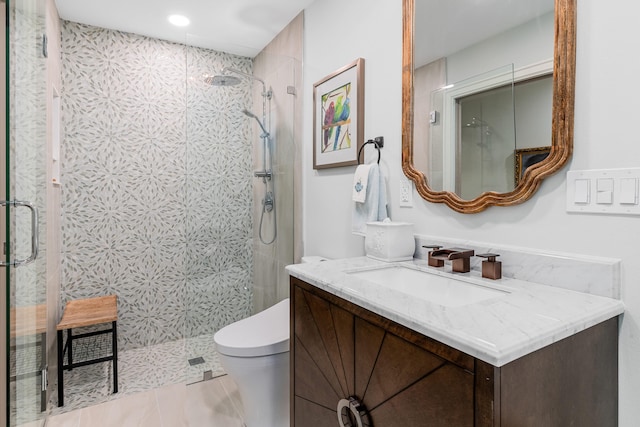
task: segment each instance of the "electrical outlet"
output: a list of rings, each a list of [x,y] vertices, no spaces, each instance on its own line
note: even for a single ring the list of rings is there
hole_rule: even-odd
[[[413,182],[408,179],[404,176],[400,176],[400,207],[413,207]]]

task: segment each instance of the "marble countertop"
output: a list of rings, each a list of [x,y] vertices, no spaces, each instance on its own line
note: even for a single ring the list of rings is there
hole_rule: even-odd
[[[478,272],[462,273],[452,273],[449,262],[444,268],[429,267],[425,261],[418,260],[393,263],[378,261],[365,257],[359,257],[315,263],[289,265],[287,269],[290,275],[459,350],[499,367],[541,348],[623,313],[625,305],[619,300],[520,280],[505,278],[497,280],[483,279]],[[389,267],[399,265],[503,291],[500,296],[475,303],[456,307],[438,305],[355,276],[348,273],[372,269]]]

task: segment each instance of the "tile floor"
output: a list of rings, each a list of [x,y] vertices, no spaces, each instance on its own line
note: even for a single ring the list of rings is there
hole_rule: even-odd
[[[242,416],[243,411],[236,385],[226,374],[214,379],[188,385],[184,384],[175,384],[144,392],[135,394],[100,404],[50,417],[45,427],[187,427],[244,427]]]
[[[78,409],[119,399],[124,397],[174,384],[188,384],[202,381],[204,371],[211,371],[213,377],[224,374],[216,352],[212,335],[205,335],[197,337],[179,340],[158,345],[118,352],[119,393],[112,394],[113,375],[111,362],[96,364],[64,372],[65,405],[59,408],[56,401],[50,403],[52,416]],[[192,367],[187,360],[202,356],[204,363]]]
[[[214,346],[213,335],[204,335],[199,337],[184,339],[152,346],[118,352],[119,393],[112,394],[112,362],[107,362],[78,368],[64,373],[65,405],[59,408],[56,401],[49,402],[50,414],[47,426],[94,427],[102,426],[117,427],[130,425],[135,426],[227,426],[242,426],[235,384],[226,376],[202,383],[204,373],[209,371],[214,378],[224,375]],[[29,423],[42,417],[41,412],[28,403],[34,398],[26,393],[24,404],[18,400],[17,425],[22,427],[41,426],[41,422]],[[191,366],[187,360],[202,356],[204,363]],[[210,419],[225,420],[212,424]],[[208,421],[204,424],[198,424],[200,418]],[[200,414],[196,419],[192,414]],[[103,424],[97,424],[99,418]]]

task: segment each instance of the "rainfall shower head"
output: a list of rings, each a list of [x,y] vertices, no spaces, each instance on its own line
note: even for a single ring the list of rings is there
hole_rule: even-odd
[[[239,84],[241,80],[238,77],[226,75],[216,75],[214,76],[209,76],[204,79],[205,83],[209,84],[213,86],[233,86]]]
[[[264,85],[265,84],[263,80],[250,74],[244,72],[230,67],[224,67],[222,70],[222,74],[226,75],[229,73],[231,73],[243,76],[250,79],[256,80],[260,82]]]
[[[260,82],[262,85],[262,94],[263,98],[267,99],[271,99],[272,95],[271,88],[267,92],[265,81],[253,75],[236,69],[231,67],[225,67],[221,70],[223,75],[228,75],[229,73],[238,75],[250,79]]]
[[[264,135],[268,137],[269,135],[269,133],[265,128],[263,124],[257,116],[253,113],[247,109],[243,109],[242,112],[246,115],[251,118],[253,118],[257,121],[260,126],[262,130]]]

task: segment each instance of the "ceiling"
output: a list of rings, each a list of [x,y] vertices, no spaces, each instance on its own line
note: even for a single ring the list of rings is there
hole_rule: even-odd
[[[253,58],[296,16],[315,0],[55,0],[61,18],[67,20],[99,27],[133,33],[160,39],[236,54]],[[190,26],[179,28],[169,23],[167,17],[173,14],[180,14],[188,17],[191,22]]]

